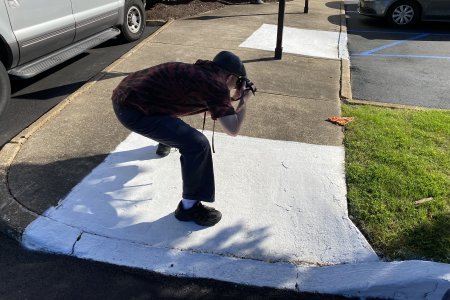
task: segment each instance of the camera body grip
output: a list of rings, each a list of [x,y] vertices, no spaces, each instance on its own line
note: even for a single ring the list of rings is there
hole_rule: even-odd
[[[244,76],[239,78],[236,84],[236,89],[241,89],[243,84],[245,83],[246,89],[244,90],[251,90],[254,96],[257,90],[257,89],[254,83],[246,77],[244,77]]]

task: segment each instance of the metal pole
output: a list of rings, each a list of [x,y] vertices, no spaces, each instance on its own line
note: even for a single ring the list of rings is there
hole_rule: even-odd
[[[307,14],[309,9],[309,0],[305,0],[304,13]]]
[[[282,39],[284,23],[285,4],[285,0],[279,0],[279,8],[278,19],[277,38],[277,42],[275,52],[275,59],[281,59],[282,55]]]

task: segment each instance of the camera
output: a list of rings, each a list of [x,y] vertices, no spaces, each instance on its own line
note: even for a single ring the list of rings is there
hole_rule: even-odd
[[[241,89],[243,84],[245,83],[246,89],[244,90],[251,90],[254,96],[257,89],[253,82],[246,77],[242,76],[243,77],[239,77],[236,83],[236,89],[239,90]]]

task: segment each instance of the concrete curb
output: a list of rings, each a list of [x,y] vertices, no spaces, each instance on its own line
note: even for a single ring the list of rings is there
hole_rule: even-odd
[[[89,90],[109,72],[150,41],[174,21],[172,20],[166,22],[154,33],[133,48],[109,66],[92,78],[78,90],[66,98],[21,132],[9,142],[3,146],[0,151],[0,232],[20,242],[24,231],[27,226],[39,216],[39,215],[20,203],[10,192],[8,181],[9,170],[15,159],[22,147],[32,135],[54,118],[72,102],[76,100],[80,95]]]
[[[146,20],[146,25],[149,26],[161,26],[165,25],[165,24],[170,21],[160,20],[152,20],[148,19],[150,20]],[[170,22],[174,20],[172,19],[171,19]]]
[[[416,261],[372,262],[318,266],[285,262],[271,262],[220,255],[198,251],[176,249],[147,245],[121,239],[116,239],[92,233],[84,232],[80,229],[52,220],[39,219],[30,229],[44,225],[47,229],[52,228],[48,233],[50,237],[64,234],[62,239],[52,240],[43,235],[41,239],[28,235],[24,236],[24,246],[33,250],[57,253],[95,261],[152,271],[166,275],[195,278],[206,278],[250,286],[292,290],[302,292],[336,295],[351,297],[385,299],[418,299],[438,300],[445,299],[450,290],[450,267],[446,264],[427,261]]]
[[[21,205],[10,193],[8,183],[8,174],[9,168],[20,149],[22,145],[26,140],[19,135],[19,142],[10,142],[3,147],[0,153],[0,231],[10,237],[18,241],[20,241],[23,232],[28,224],[35,220],[39,216],[32,212],[27,208]]]
[[[352,99],[351,77],[350,68],[350,59],[341,58],[341,76],[340,99]],[[343,34],[347,35],[347,29],[345,11],[344,2],[342,2],[340,6],[340,31],[341,35]]]
[[[363,105],[374,106],[393,109],[406,109],[411,110],[426,111],[430,110],[445,111],[449,111],[448,109],[432,108],[423,107],[410,105],[406,105],[391,103],[372,101],[368,100],[350,99],[340,99],[345,103],[351,105]]]

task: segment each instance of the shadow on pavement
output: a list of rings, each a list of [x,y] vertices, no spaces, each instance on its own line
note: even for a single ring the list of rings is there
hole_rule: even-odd
[[[48,164],[40,165],[25,163],[14,164],[9,168],[8,176],[10,191],[13,197],[24,206],[30,210],[38,214],[42,214],[49,208],[58,204],[58,201],[66,196],[70,191],[76,185],[99,164],[109,155],[107,154],[84,157],[80,157],[52,162]]]
[[[327,7],[336,9],[340,9],[342,4],[343,4],[342,1],[333,1],[329,2],[325,3],[325,4]]]
[[[69,83],[39,90],[34,92],[21,94],[20,92],[14,93],[15,101],[19,101],[27,99],[34,100],[45,100],[50,99],[55,97],[64,96],[73,93],[86,83],[86,81],[79,81],[77,82]],[[104,76],[97,80],[99,81],[112,78],[126,76],[131,73],[115,72],[101,72],[98,74],[104,74]]]
[[[308,299],[313,300],[336,299],[348,299],[348,298],[330,295],[321,295],[310,293],[304,293],[266,288],[257,288],[212,280],[174,277],[136,269],[95,262],[66,256],[54,255],[28,251],[22,248],[14,241],[0,235],[0,282],[0,293],[5,300],[12,299],[130,299],[285,299]]]

